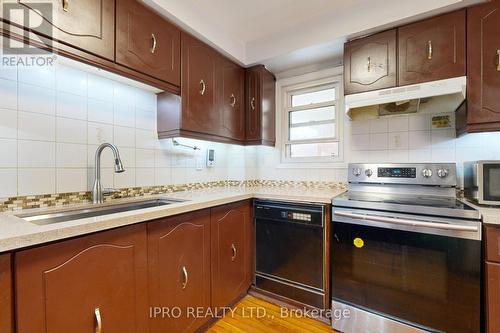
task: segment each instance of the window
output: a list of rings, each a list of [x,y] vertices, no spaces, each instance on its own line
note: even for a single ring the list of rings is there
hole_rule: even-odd
[[[339,117],[339,110],[340,82],[339,78],[333,79],[314,81],[284,88],[283,106],[284,114],[283,139],[284,162],[339,162],[341,155],[341,147],[340,143],[341,131]]]

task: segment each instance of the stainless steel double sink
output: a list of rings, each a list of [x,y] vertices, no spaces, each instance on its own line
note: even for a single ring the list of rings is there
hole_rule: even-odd
[[[48,213],[38,213],[16,214],[16,216],[32,223],[39,225],[44,225],[93,217],[143,209],[168,205],[186,201],[168,198],[156,198],[146,200],[123,203],[111,204],[100,204],[93,207],[87,207],[79,209],[55,211]]]

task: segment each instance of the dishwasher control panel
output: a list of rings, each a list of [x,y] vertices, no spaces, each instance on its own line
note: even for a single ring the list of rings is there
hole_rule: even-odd
[[[324,212],[324,205],[291,204],[282,202],[275,202],[259,200],[254,204],[255,218],[273,220],[287,222],[308,224],[313,225],[323,226]]]

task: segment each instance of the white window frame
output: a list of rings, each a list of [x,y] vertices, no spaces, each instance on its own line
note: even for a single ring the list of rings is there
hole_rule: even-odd
[[[344,158],[344,150],[345,142],[344,133],[343,90],[342,83],[343,81],[341,69],[333,68],[334,69],[325,70],[295,77],[278,80],[277,89],[278,112],[280,116],[281,123],[278,127],[281,133],[281,139],[279,145],[281,152],[281,162],[280,167],[285,168],[290,168],[302,167],[309,168],[313,167],[322,168],[333,168],[337,167],[341,168],[345,167]],[[291,112],[297,110],[291,108],[291,97],[292,93],[314,91],[321,87],[322,88],[335,87],[336,98],[334,102],[321,103],[317,107],[335,105],[335,115],[336,137],[332,139],[306,140],[289,141],[289,116]],[[287,151],[287,145],[294,143],[320,143],[323,142],[339,142],[339,148],[338,156],[332,157],[302,157],[291,158]]]

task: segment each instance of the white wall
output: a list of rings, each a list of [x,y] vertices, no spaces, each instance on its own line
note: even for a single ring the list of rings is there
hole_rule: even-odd
[[[87,72],[81,65],[66,60],[51,67],[0,67],[0,197],[68,192],[89,190],[93,184],[94,174],[94,153],[99,143],[108,142],[116,144],[119,148],[126,172],[114,175],[112,168],[113,164],[111,151],[106,149],[102,159],[103,186],[117,188],[231,179],[241,179],[245,177],[243,147],[183,139],[178,140],[183,143],[197,145],[203,149],[196,151],[172,146],[171,140],[158,140],[156,129],[156,95],[152,91],[131,86],[101,76],[99,71]],[[217,160],[215,168],[205,168],[205,154],[208,147],[216,149]]]

